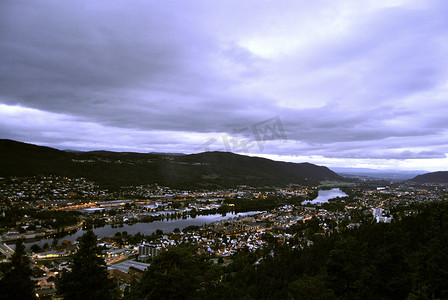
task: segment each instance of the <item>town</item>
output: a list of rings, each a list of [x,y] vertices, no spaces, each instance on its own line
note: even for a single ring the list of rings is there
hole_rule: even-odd
[[[71,255],[76,252],[80,234],[88,229],[108,229],[98,234],[98,243],[103,249],[103,256],[108,266],[110,276],[116,279],[123,291],[135,280],[139,278],[155,256],[168,249],[184,245],[195,246],[198,254],[205,255],[218,264],[231,264],[233,255],[241,251],[258,252],[278,244],[286,244],[293,248],[303,248],[312,245],[316,237],[328,235],[360,226],[364,222],[381,222],[388,223],[414,213],[415,204],[435,202],[447,199],[448,191],[446,187],[438,185],[419,185],[403,182],[376,182],[328,183],[324,186],[290,185],[286,187],[270,187],[258,188],[247,186],[239,186],[232,189],[208,190],[178,190],[156,185],[127,187],[114,191],[107,190],[84,178],[72,178],[56,176],[37,176],[33,177],[17,177],[0,180],[1,254],[5,262],[12,253],[14,242],[20,238],[24,241],[30,258],[34,264],[33,277],[36,283],[36,293],[42,298],[52,299],[55,294],[55,279],[61,270],[70,268],[69,260]],[[317,201],[324,191],[334,192],[337,196]],[[154,224],[176,226],[166,230],[157,229]]]

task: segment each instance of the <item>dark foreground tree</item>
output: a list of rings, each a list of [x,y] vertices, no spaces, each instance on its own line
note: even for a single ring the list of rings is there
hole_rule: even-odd
[[[332,291],[325,286],[325,282],[320,278],[318,276],[314,277],[309,276],[305,274],[305,275],[298,279],[292,282],[289,286],[289,299],[298,299],[319,300],[323,300],[327,299],[330,300],[336,298]]]
[[[29,259],[25,252],[25,248],[22,241],[18,240],[15,247],[15,253],[12,255],[11,260],[5,267],[6,271],[3,277],[0,281],[0,299],[8,299],[12,300],[19,299],[35,299],[34,284],[31,279],[32,272]]]
[[[139,282],[133,285],[131,291],[126,297],[126,299],[143,299],[147,300],[152,299],[212,299],[203,294],[205,287],[214,283],[218,276],[218,272],[211,264],[205,256],[194,254],[193,249],[187,248],[174,248],[162,253],[154,259],[152,263]]]
[[[77,253],[73,255],[72,269],[71,272],[65,272],[57,279],[57,290],[63,296],[65,300],[72,300],[81,299],[85,300],[92,299],[116,299],[118,294],[116,285],[112,279],[108,278],[108,273],[104,259],[100,257],[101,253],[101,249],[97,245],[97,238],[93,231],[89,230],[82,236]]]

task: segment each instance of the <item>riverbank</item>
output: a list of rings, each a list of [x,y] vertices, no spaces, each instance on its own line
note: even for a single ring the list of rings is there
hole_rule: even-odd
[[[0,237],[0,242],[4,243],[9,244],[13,243],[20,239],[24,240],[25,242],[35,240],[46,239],[44,238],[55,237],[61,235],[65,236],[66,235],[72,233],[70,232],[75,232],[82,228],[84,221],[82,221],[75,225],[56,230],[48,229],[44,231],[40,231],[28,232],[22,234],[16,233],[7,233]]]
[[[262,211],[250,211],[252,212],[238,213],[234,213],[206,215],[175,219],[167,219],[145,223],[123,224],[123,226],[117,226],[107,225],[99,227],[93,227],[92,229],[99,238],[109,237],[113,236],[118,232],[126,232],[129,234],[134,235],[138,233],[145,235],[150,235],[158,230],[162,230],[165,234],[171,232],[178,227],[180,231],[189,226],[201,226],[228,219],[262,213]],[[47,236],[40,239],[30,239],[23,241],[28,249],[31,245],[36,244],[42,247],[46,244],[53,245],[55,238],[59,245],[65,240],[73,242],[83,235],[88,230],[83,228],[81,223],[81,225],[78,229],[67,232],[63,235],[60,234]],[[3,241],[8,244],[11,244],[15,241]]]

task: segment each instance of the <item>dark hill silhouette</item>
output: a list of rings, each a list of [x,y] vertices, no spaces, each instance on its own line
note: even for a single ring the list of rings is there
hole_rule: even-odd
[[[448,171],[440,171],[436,172],[433,172],[420,175],[417,176],[412,179],[411,180],[411,181],[419,183],[433,183],[444,184],[448,184]]]
[[[173,187],[185,188],[198,187],[227,187],[241,185],[263,186],[268,185],[284,185],[292,183],[311,184],[325,179],[338,180],[344,179],[326,167],[318,166],[308,163],[294,163],[280,162],[256,157],[252,157],[226,152],[207,152],[189,155],[179,155],[144,153],[99,151],[84,152],[62,151],[47,147],[38,146],[9,140],[0,140],[0,176],[59,175],[73,177],[85,177],[95,181],[106,187],[115,188],[122,186],[156,183]]]

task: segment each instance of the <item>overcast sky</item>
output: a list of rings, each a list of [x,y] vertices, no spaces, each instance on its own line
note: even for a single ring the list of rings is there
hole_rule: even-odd
[[[287,161],[308,162],[329,166],[435,171],[448,169],[448,2],[444,0],[305,0],[147,1],[67,1],[41,0],[37,1],[3,0],[0,4],[0,137],[62,149],[197,153],[209,150],[229,151]]]

